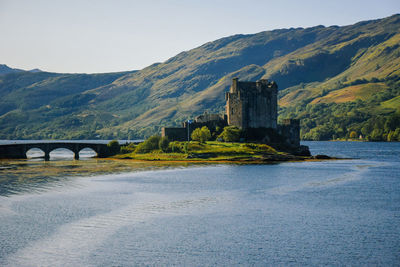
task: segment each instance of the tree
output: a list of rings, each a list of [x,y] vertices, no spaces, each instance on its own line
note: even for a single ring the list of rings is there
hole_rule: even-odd
[[[202,128],[197,128],[192,132],[191,136],[192,140],[201,142],[202,143],[206,142],[206,141],[210,140],[211,136],[211,133],[207,126],[203,126]]]
[[[169,146],[169,142],[168,137],[164,136],[166,137],[162,137],[159,141],[159,147],[163,152],[167,152]]]
[[[195,141],[200,141],[201,139],[201,130],[200,128],[196,128],[192,133],[191,135],[191,139]]]
[[[397,140],[395,138],[395,132],[394,131],[390,131],[387,136],[387,141],[389,142]]]
[[[156,135],[149,137],[145,142],[149,147],[150,149],[155,150],[153,149],[158,149],[159,147],[159,141],[161,137]]]
[[[351,130],[349,138],[350,137],[352,139],[356,139],[357,137],[357,133],[358,132],[352,131]]]
[[[236,142],[240,140],[241,130],[238,128],[234,126],[229,126],[225,127],[219,138],[223,139],[226,142]]]
[[[117,140],[114,140],[110,141],[107,145],[107,147],[109,151],[110,155],[115,155],[120,152],[120,146],[118,141]]]
[[[371,133],[369,137],[370,141],[382,141],[382,137],[383,131],[379,129],[375,128],[377,129],[374,129]]]
[[[203,126],[201,129],[200,134],[200,142],[204,143],[209,140],[210,140],[211,136],[211,133],[207,126]]]
[[[396,128],[393,138],[393,140],[395,140],[400,141],[400,128]]]
[[[135,152],[138,153],[148,153],[154,150],[160,149],[159,148],[159,144],[161,137],[159,136],[152,136],[150,137],[142,143],[141,143],[136,147]]]
[[[394,114],[387,118],[387,119],[385,123],[384,128],[385,132],[395,131],[396,128],[399,124],[400,126],[400,116],[396,114]]]

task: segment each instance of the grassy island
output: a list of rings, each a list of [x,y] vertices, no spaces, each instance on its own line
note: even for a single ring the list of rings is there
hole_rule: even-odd
[[[168,143],[161,138],[157,137],[151,137],[144,142],[138,145],[130,144],[126,146],[122,146],[119,153],[112,158],[121,159],[129,159],[145,161],[198,162],[221,162],[244,163],[261,163],[287,161],[294,161],[307,159],[305,157],[296,156],[283,152],[279,152],[270,146],[263,144],[248,143],[226,142],[213,141],[199,142],[197,141],[183,142],[176,141]]]

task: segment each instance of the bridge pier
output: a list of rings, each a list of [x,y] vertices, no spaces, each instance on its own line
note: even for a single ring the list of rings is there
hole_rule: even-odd
[[[79,144],[75,144],[74,147],[73,151],[74,155],[74,159],[77,160],[79,160],[79,153],[80,149]]]
[[[50,144],[46,143],[44,146],[44,149],[41,150],[43,150],[45,154],[44,159],[45,161],[49,161],[50,159],[50,153],[52,149],[50,148]]]

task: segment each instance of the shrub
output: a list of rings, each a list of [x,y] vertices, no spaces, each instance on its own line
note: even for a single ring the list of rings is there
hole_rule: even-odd
[[[219,126],[216,126],[215,130],[216,131],[212,132],[211,140],[217,140],[223,129]]]
[[[211,133],[209,129],[207,128],[209,127],[203,126],[201,129],[201,137],[200,142],[204,143],[209,140],[211,139]]]
[[[182,143],[181,143],[177,141],[173,141],[175,142],[170,142],[168,148],[168,152],[177,153],[181,153],[183,152],[183,148]]]
[[[159,144],[161,137],[159,136],[151,136],[146,140],[138,145],[135,150],[136,153],[148,153],[159,149]]]
[[[194,142],[190,142],[188,145],[188,151],[196,151],[204,149],[204,145],[203,144],[199,142],[200,143]]]
[[[192,140],[202,142],[200,143],[204,143],[207,141],[211,139],[211,133],[207,126],[203,126],[202,128],[197,128],[193,131],[191,136],[192,138]]]
[[[113,140],[111,141],[107,144],[107,147],[110,155],[115,155],[119,153],[120,151],[120,146],[118,141],[117,140]]]
[[[200,128],[196,128],[192,133],[191,135],[191,139],[195,141],[200,141],[201,137],[201,130]]]
[[[270,146],[265,144],[259,144],[258,146],[258,150],[269,153],[276,153],[276,150]]]
[[[159,141],[159,149],[163,151],[163,152],[167,152],[169,147],[169,142],[168,137],[162,137]]]
[[[265,144],[264,144],[246,143],[241,145],[242,148],[247,148],[258,151],[259,152],[272,153],[276,153],[276,150],[270,146]]]
[[[150,152],[150,151],[147,146],[146,146],[144,142],[143,142],[139,144],[138,145],[135,149],[135,153],[137,153],[141,154]]]
[[[136,144],[132,142],[128,144],[127,147],[132,148],[136,148]]]
[[[226,126],[223,131],[220,135],[219,138],[220,138],[226,142],[237,142],[240,140],[241,130],[238,128],[234,126]]]
[[[257,144],[253,143],[246,143],[239,146],[242,148],[255,149],[257,148]]]
[[[120,153],[125,154],[131,153],[135,151],[135,147],[127,146],[121,146],[120,149]]]

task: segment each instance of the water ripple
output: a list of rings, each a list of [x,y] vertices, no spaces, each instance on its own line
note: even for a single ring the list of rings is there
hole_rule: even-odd
[[[178,200],[174,200],[163,198],[158,201],[147,203],[140,203],[133,204],[106,214],[103,214],[80,220],[60,227],[56,233],[49,237],[38,241],[10,256],[5,266],[56,266],[63,263],[69,266],[76,266],[81,265],[84,261],[86,266],[90,266],[89,262],[87,258],[94,249],[100,245],[110,236],[122,227],[139,223],[143,223],[156,217],[165,216],[175,216],[185,214],[196,209],[196,213],[201,209],[214,205],[221,201],[226,201],[229,197],[218,197],[200,196],[196,198],[192,197]],[[151,196],[147,195],[146,198],[151,197],[157,199],[161,196]]]

